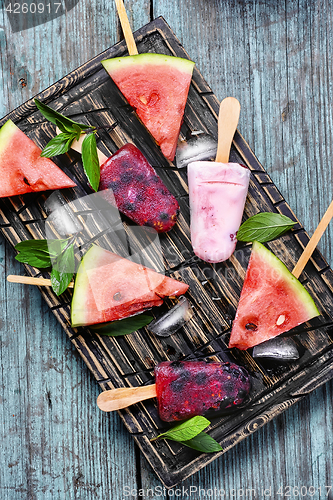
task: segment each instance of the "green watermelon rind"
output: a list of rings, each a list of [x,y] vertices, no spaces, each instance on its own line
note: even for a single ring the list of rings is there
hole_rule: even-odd
[[[97,266],[99,257],[103,255],[105,251],[101,248],[95,245],[93,245],[87,252],[82,259],[75,278],[75,283],[71,306],[71,323],[73,327],[85,324],[86,320],[85,310],[84,306],[89,288],[89,280],[87,271],[89,268],[93,268]]]
[[[1,156],[1,152],[6,150],[11,138],[15,134],[18,129],[18,128],[14,123],[13,121],[9,119],[5,123],[1,128],[0,131],[0,154]]]
[[[300,282],[288,269],[282,261],[263,245],[257,241],[253,241],[252,252],[255,258],[256,254],[260,255],[267,263],[267,265],[275,269],[276,270],[280,271],[282,277],[290,284],[293,291],[302,302],[306,311],[309,315],[309,319],[314,317],[320,315],[320,313],[314,301],[309,293]]]
[[[132,66],[151,65],[166,65],[173,69],[177,69],[184,73],[192,74],[195,63],[190,60],[178,57],[152,53],[145,53],[129,56],[106,59],[101,61],[106,71],[112,75],[112,72],[120,68],[124,68]]]

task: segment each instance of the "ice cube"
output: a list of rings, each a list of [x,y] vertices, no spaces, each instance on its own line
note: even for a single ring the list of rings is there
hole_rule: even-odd
[[[75,243],[76,253],[83,254],[92,242],[109,250],[120,256],[130,260],[145,267],[153,269],[161,274],[161,282],[164,278],[164,264],[160,241],[157,231],[152,227],[123,225],[119,211],[117,207],[112,189],[106,189],[103,193],[107,192],[107,201],[99,191],[67,202],[59,191],[54,192],[46,201],[44,206],[48,217],[45,221],[45,232],[49,248],[53,255],[59,255],[63,250],[63,241],[58,238],[68,238]]]
[[[173,334],[179,330],[186,322],[190,320],[193,315],[193,312],[191,306],[185,296],[181,296],[178,303],[168,311],[164,314],[155,320],[150,323],[147,328],[153,333],[158,336],[167,337]]]
[[[276,337],[255,346],[252,353],[253,358],[258,359],[269,359],[282,362],[286,362],[295,360],[299,359],[300,355],[296,344],[291,337]]]
[[[64,198],[60,191],[56,190],[48,198],[45,203],[45,210],[48,215],[46,222],[46,224],[51,224],[58,233],[62,236],[67,236],[76,234],[81,231],[83,228],[71,209],[69,204]]]
[[[210,160],[215,160],[217,149],[217,141],[210,135],[201,131],[197,132],[192,132],[191,137],[187,141],[183,141],[179,143],[176,151],[176,167],[181,168],[186,167],[190,162],[197,161]]]

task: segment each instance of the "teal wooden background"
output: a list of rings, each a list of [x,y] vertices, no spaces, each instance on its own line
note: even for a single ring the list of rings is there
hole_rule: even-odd
[[[233,95],[240,100],[242,107],[239,129],[288,201],[307,230],[312,233],[331,200],[333,191],[332,140],[333,7],[329,0],[126,0],[125,4],[133,27],[137,29],[159,15],[165,18],[218,97]],[[149,497],[157,500],[167,498],[167,494],[154,488],[163,487],[144,458],[136,448],[117,415],[100,413],[95,403],[99,391],[98,386],[35,288],[6,283],[5,276],[22,272],[20,264],[14,260],[11,249],[0,236],[0,346],[1,368],[0,405],[1,439],[0,500],[78,500],[140,498],[139,494],[127,495],[129,489],[156,489]],[[204,492],[224,489],[226,498],[265,498],[262,490],[272,488],[271,498],[284,498],[276,493],[278,488],[315,486],[316,493],[302,498],[333,498],[333,490],[326,496],[325,485],[333,485],[332,451],[333,447],[332,412],[333,381],[319,389],[182,484],[185,489],[202,488],[201,493],[192,491],[191,499],[205,498]],[[119,40],[122,36],[112,0],[82,0],[64,15],[39,26],[13,33],[4,7],[9,3],[0,0],[0,117],[4,115],[72,70]],[[319,245],[325,257],[333,265],[331,225]],[[297,498],[297,490],[291,490],[290,497]]]

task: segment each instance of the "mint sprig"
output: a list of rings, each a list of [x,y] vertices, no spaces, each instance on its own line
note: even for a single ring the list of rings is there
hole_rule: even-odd
[[[66,153],[70,148],[73,142],[77,135],[66,132],[62,132],[53,138],[49,141],[42,151],[41,156],[49,158],[55,156]]]
[[[268,212],[262,212],[251,217],[242,224],[239,229],[236,236],[238,241],[250,242],[257,241],[262,243],[270,241],[284,234],[292,228],[297,223],[288,217],[280,214]]]
[[[42,151],[41,156],[49,158],[68,152],[72,145],[74,140],[79,140],[82,134],[90,132],[84,139],[82,145],[82,159],[84,171],[91,186],[94,191],[98,191],[100,176],[100,167],[97,153],[96,136],[96,127],[79,123],[74,121],[51,108],[37,99],[35,99],[35,104],[45,118],[55,125],[60,129],[61,133],[51,139]]]
[[[75,267],[74,250],[73,243],[66,239],[60,239],[58,240],[27,240],[19,243],[14,247],[20,253],[15,257],[18,261],[40,269],[52,268],[51,275],[51,282],[52,288],[58,296],[65,291],[73,277]]]
[[[65,116],[43,103],[37,99],[34,99],[35,104],[39,110],[47,120],[58,126],[63,132],[71,130],[76,126],[80,127],[81,130],[84,130],[94,128],[89,125],[78,123]],[[64,130],[61,129],[63,126]]]
[[[161,438],[175,441],[201,452],[209,453],[223,450],[221,446],[210,436],[202,431],[210,425],[210,421],[202,416],[195,416],[188,420],[171,428],[167,431],[150,440],[154,441]]]
[[[181,443],[200,452],[210,453],[214,452],[223,451],[223,449],[215,439],[214,439],[208,434],[204,432],[200,432],[197,436],[187,441]]]

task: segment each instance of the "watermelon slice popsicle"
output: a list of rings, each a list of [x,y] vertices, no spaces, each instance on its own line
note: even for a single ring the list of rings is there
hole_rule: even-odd
[[[229,97],[222,101],[219,114],[218,131],[218,148],[215,162],[199,161],[188,163],[188,179],[191,222],[191,239],[194,253],[204,261],[215,263],[227,260],[235,250],[236,244],[236,234],[241,223],[249,184],[250,172],[246,167],[236,163],[228,163],[232,139],[236,130],[239,116],[240,108],[239,102],[235,98]]]
[[[174,159],[180,130],[195,62],[186,59],[162,54],[150,53],[138,54],[137,49],[122,0],[116,0],[117,9],[130,56],[107,59],[102,61],[103,66],[129,103],[135,110],[140,119],[155,139],[165,157],[171,161]]]
[[[0,129],[0,173],[1,177],[0,188],[0,198],[26,194],[27,193],[76,187],[76,185],[52,160],[40,156],[42,151],[36,144],[9,119]]]
[[[158,364],[155,368],[155,384],[147,386],[115,389],[103,392],[98,396],[97,403],[100,409],[104,411],[114,411],[153,397],[157,397],[159,415],[162,420],[169,422],[187,419],[197,415],[217,416],[221,413],[237,407],[246,401],[251,389],[251,383],[250,376],[244,368],[228,362],[182,361],[166,361]]]

